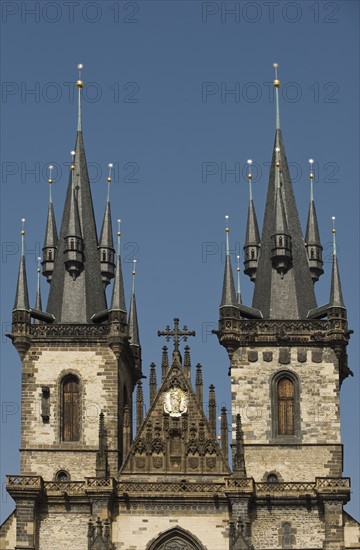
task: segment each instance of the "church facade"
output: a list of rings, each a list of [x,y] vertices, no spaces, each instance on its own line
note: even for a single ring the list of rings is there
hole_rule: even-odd
[[[58,232],[50,193],[41,271],[50,285],[47,307],[43,309],[39,286],[34,309],[29,303],[24,248],[21,255],[10,337],[22,360],[22,385],[20,475],[7,475],[7,489],[17,507],[1,527],[0,539],[3,550],[57,550],[65,546],[74,550],[261,550],[279,549],[336,550],[360,549],[360,525],[343,510],[350,497],[350,478],[343,477],[339,403],[341,383],[352,373],[348,366],[346,350],[350,335],[341,286],[334,231],[332,274],[329,303],[318,307],[313,287],[323,273],[322,250],[313,195],[310,202],[306,234],[302,234],[279,121],[278,104],[279,81],[276,76],[277,120],[266,204],[261,236],[251,192],[244,249],[244,272],[254,283],[253,305],[243,305],[240,290],[236,291],[229,248],[229,231],[226,227],[227,248],[217,338],[228,354],[231,383],[231,411],[221,410],[220,436],[216,435],[217,413],[214,386],[205,398],[201,365],[192,366],[189,346],[181,343],[195,335],[177,319],[161,333],[174,348],[162,347],[161,374],[152,363],[149,374],[150,407],[144,416],[143,377],[134,278],[129,313],[126,309],[121,263],[120,228],[114,245],[110,203],[108,199],[98,239],[84,146],[80,110],[83,81],[78,77],[79,113],[77,134],[61,226]],[[320,401],[333,412],[314,422],[314,407]],[[240,413],[249,405],[263,412],[258,418]],[[95,401],[99,409],[97,422],[87,422]],[[112,284],[111,304],[106,303],[105,288]],[[204,398],[208,404],[208,415],[204,414]],[[251,165],[249,161],[249,182],[251,191]]]

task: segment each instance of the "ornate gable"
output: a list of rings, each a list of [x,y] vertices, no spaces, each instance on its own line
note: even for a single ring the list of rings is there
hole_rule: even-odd
[[[175,351],[173,358],[173,363],[166,375],[161,385],[136,438],[131,445],[130,451],[121,470],[121,474],[147,474],[151,473],[160,474],[219,474],[230,473],[223,453],[214,433],[195,394],[190,381],[181,363],[181,355]]]

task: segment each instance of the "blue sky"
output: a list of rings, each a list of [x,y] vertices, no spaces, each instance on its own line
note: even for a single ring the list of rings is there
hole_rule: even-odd
[[[316,159],[315,196],[325,260],[325,273],[316,286],[318,305],[328,302],[331,261],[331,216],[336,215],[338,250],[344,298],[348,307],[349,327],[355,331],[349,346],[349,365],[356,375],[343,383],[341,404],[342,436],[345,447],[344,474],[352,477],[352,500],[346,509],[359,519],[359,284],[359,164],[359,82],[359,2],[207,2],[195,1],[73,2],[1,2],[2,37],[1,60],[2,97],[1,161],[2,333],[9,331],[19,257],[20,218],[27,218],[26,255],[31,301],[35,299],[37,259],[43,240],[48,198],[46,167],[51,161],[56,167],[53,189],[54,203],[59,227],[76,127],[76,105],[73,86],[78,62],[84,64],[83,130],[99,229],[106,199],[106,163],[116,165],[111,191],[113,221],[122,218],[124,275],[129,295],[132,259],[138,259],[137,298],[145,375],[152,360],[159,365],[163,343],[156,335],[176,316],[198,335],[190,342],[193,365],[202,362],[206,384],[215,383],[219,410],[222,404],[231,405],[227,355],[210,331],[216,327],[223,275],[225,214],[230,216],[231,248],[241,253],[245,232],[248,190],[244,173],[247,158],[254,159],[254,200],[261,225],[275,128],[275,110],[272,93],[273,61],[279,62],[281,123],[303,230],[306,222],[309,197],[308,158]],[[1,434],[1,475],[19,472],[20,422],[20,361],[9,341],[2,335],[1,390],[2,411]],[[242,276],[243,302],[251,305],[252,283]],[[3,518],[13,507],[2,483],[1,505]],[[45,301],[48,283],[42,277],[42,293]]]

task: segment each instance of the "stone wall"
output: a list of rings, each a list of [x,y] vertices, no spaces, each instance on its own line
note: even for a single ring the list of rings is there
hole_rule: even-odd
[[[16,511],[14,511],[3,523],[0,527],[0,546],[1,550],[14,550],[16,543]]]
[[[109,451],[118,449],[118,365],[114,354],[107,346],[94,348],[32,347],[23,364],[22,393],[22,424],[21,475],[39,475],[46,479],[53,479],[56,471],[60,469],[67,469],[72,479],[95,475],[95,452],[98,447],[99,414],[103,410],[108,436]],[[62,377],[70,373],[75,374],[80,380],[81,404],[80,411],[81,437],[79,442],[62,442],[60,426],[60,389]],[[49,388],[49,398],[50,412],[48,422],[42,418],[42,405],[43,387]],[[109,453],[113,458],[111,468],[113,476],[117,471],[117,457]],[[80,460],[79,452],[84,452]],[[36,452],[40,449],[47,452]]]

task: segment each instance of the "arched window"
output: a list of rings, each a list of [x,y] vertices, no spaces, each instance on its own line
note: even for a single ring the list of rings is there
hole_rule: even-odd
[[[291,438],[296,438],[297,442],[301,439],[300,412],[300,390],[299,381],[296,375],[290,371],[283,370],[276,373],[271,380],[270,388],[272,415],[272,427],[273,437],[276,439],[282,438],[287,441]]]
[[[283,548],[287,548],[285,549],[291,548],[291,527],[290,523],[287,523],[287,522],[283,524],[282,529],[282,544]]]
[[[67,375],[63,380],[61,390],[62,394],[61,405],[62,412],[61,417],[61,437],[62,441],[80,441],[80,384],[78,378],[73,375]]]
[[[61,470],[57,472],[55,476],[56,481],[65,482],[70,480],[70,477],[67,471],[63,470]]]
[[[278,381],[277,388],[278,410],[278,435],[294,435],[294,385],[291,379],[287,377],[283,377]]]
[[[278,478],[276,474],[272,473],[267,476],[267,482],[270,483],[276,483],[278,482]]]
[[[161,534],[156,540],[151,541],[146,548],[146,550],[203,550],[203,546],[201,545],[200,541],[197,540],[195,536],[179,527],[168,530],[167,532]]]

